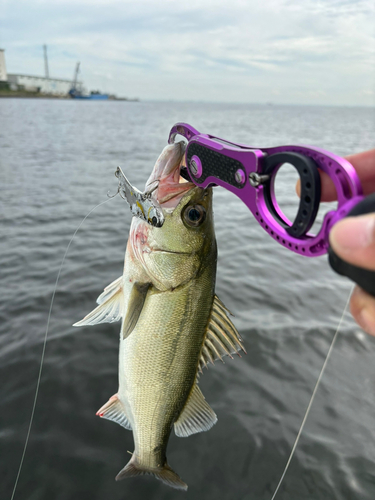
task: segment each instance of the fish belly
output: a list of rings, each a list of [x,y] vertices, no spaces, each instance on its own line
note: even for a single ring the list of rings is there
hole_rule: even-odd
[[[211,272],[207,271],[187,284],[172,291],[160,292],[154,289],[149,290],[142,311],[135,328],[126,340],[120,339],[119,380],[119,398],[123,404],[132,427],[135,446],[134,459],[145,468],[160,468],[166,463],[166,447],[173,423],[177,420],[193,387],[196,377],[198,363],[208,321],[213,298],[214,279]]]

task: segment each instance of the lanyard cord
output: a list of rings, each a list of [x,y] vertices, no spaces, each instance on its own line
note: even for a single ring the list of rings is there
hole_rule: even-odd
[[[324,362],[320,372],[311,397],[306,410],[300,427],[298,432],[290,454],[280,479],[275,490],[273,496],[272,494],[271,500],[274,500],[283,481],[288,469],[295,452],[297,446],[302,433],[313,403],[316,394],[325,370],[329,359],[333,350],[336,341],[338,336],[343,319],[347,311],[349,303],[354,287],[353,285],[346,302],[346,304],[331,343]]]
[[[46,328],[43,345],[41,358],[39,372],[35,394],[33,404],[28,430],[22,455],[18,471],[13,490],[12,495],[10,500],[13,500],[16,490],[25,456],[35,412],[38,395],[41,379],[42,372],[47,340],[50,321],[54,300],[57,287],[63,265],[72,242],[84,222],[94,210],[105,203],[109,202],[113,198],[110,198],[93,207],[83,219],[75,231],[66,248],[57,276],[54,289],[52,295],[49,311]]]

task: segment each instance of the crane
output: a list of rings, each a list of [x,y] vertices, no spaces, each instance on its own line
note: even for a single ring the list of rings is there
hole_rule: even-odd
[[[71,88],[69,94],[74,93],[78,90],[76,89],[78,78],[79,70],[80,66],[80,62],[77,62],[74,74]]]

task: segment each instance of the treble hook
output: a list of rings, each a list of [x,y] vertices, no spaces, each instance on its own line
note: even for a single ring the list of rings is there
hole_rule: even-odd
[[[107,197],[109,198],[113,198],[118,194],[120,193],[120,197],[121,195],[120,190],[120,186],[119,184],[117,191],[114,195],[110,195],[110,191],[107,192]],[[116,177],[118,177],[117,173],[119,172],[120,167],[117,167],[116,174],[115,172]]]
[[[160,179],[157,179],[152,182],[157,182],[157,185],[151,189],[142,194],[146,198],[151,198],[152,193],[158,188],[160,181]]]
[[[110,190],[108,190],[107,195],[108,198],[114,198],[118,193],[119,195],[120,190],[119,192],[119,187],[117,191],[114,195],[110,195]],[[120,195],[121,197],[121,192]]]

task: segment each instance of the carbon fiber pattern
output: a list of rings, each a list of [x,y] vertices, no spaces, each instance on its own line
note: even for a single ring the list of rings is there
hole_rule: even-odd
[[[207,177],[212,176],[225,182],[237,188],[243,188],[246,184],[246,182],[242,184],[238,183],[235,178],[235,174],[238,169],[242,169],[246,174],[246,171],[243,165],[240,161],[231,158],[194,142],[188,145],[187,154],[187,166],[191,176],[197,184],[202,183]],[[194,155],[198,156],[202,164],[202,175],[198,178],[193,175],[189,167],[191,158]]]

